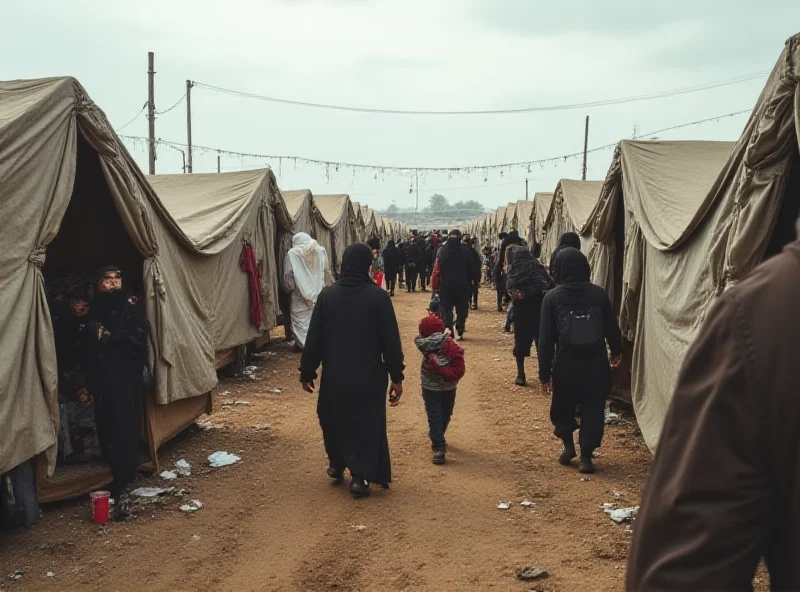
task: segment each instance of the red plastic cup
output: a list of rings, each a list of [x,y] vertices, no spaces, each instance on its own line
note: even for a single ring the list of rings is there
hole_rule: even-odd
[[[93,521],[98,524],[104,524],[108,523],[109,519],[110,492],[106,490],[91,492],[90,496],[92,504],[93,516]]]

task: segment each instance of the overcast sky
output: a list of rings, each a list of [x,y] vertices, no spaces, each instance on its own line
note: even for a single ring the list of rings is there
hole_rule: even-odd
[[[549,2],[534,0],[164,0],[113,1],[89,0],[6,0],[3,9],[0,79],[76,76],[117,129],[130,121],[147,99],[147,51],[156,52],[156,108],[164,111],[184,94],[186,79],[238,90],[302,101],[407,110],[486,110],[564,104],[631,96],[718,81],[773,68],[787,38],[798,32],[799,0],[628,0]],[[766,78],[692,94],[593,109],[491,116],[431,117],[351,113],[272,104],[197,88],[193,89],[193,143],[235,151],[391,166],[471,166],[547,158],[582,151],[585,115],[591,115],[589,148],[631,137],[635,126],[642,133],[753,107]],[[272,166],[282,189],[310,188],[316,194],[349,193],[353,199],[382,210],[394,201],[401,208],[415,205],[409,175],[331,169],[328,177],[323,167],[247,158],[222,157],[223,171]],[[560,178],[581,178],[580,158],[553,165],[491,173],[485,182],[483,171],[453,175],[429,173],[420,176],[420,208],[435,191],[453,200],[476,199],[490,209],[525,197],[525,177],[530,178],[530,191],[552,191]],[[661,134],[662,139],[737,140],[746,119],[745,115]],[[157,118],[156,137],[185,143],[185,105]],[[180,173],[181,153],[162,147],[158,151],[157,173]],[[610,150],[589,155],[589,179],[604,179],[612,154]],[[216,154],[196,153],[194,172],[216,172]],[[121,133],[146,137],[148,126],[143,114]],[[147,155],[143,145],[127,143],[138,163],[146,171]]]

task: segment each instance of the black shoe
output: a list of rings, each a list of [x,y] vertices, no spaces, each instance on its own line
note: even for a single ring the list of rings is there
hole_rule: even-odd
[[[435,465],[442,465],[446,463],[446,454],[445,450],[435,450],[433,454],[432,463]]]
[[[589,455],[582,454],[580,460],[579,473],[584,474],[592,474],[596,471],[591,454]]]
[[[502,307],[498,307],[497,312],[500,313],[504,313],[504,309],[503,311]]]
[[[526,376],[518,376],[515,381],[515,385],[524,387],[527,386]]]
[[[395,296],[394,292],[390,292],[390,297],[394,297]]]
[[[509,333],[511,332],[511,328],[509,326],[505,326],[507,327],[504,327],[504,333]]]
[[[370,495],[370,490],[369,483],[365,480],[359,477],[353,476],[351,480],[350,487],[350,491],[353,496],[359,498],[366,497]]]
[[[568,466],[571,464],[571,460],[577,456],[576,451],[574,445],[570,445],[565,443],[562,451],[559,456],[558,461],[561,465]]]
[[[342,481],[344,477],[344,469],[338,469],[332,465],[328,467],[327,472],[328,477],[335,481]]]

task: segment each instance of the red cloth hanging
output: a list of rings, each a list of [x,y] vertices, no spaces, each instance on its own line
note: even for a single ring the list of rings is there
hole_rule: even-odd
[[[261,327],[263,314],[261,288],[261,274],[258,268],[254,251],[247,243],[242,250],[240,258],[240,265],[242,270],[248,274],[250,310],[250,320],[253,325],[259,328]]]

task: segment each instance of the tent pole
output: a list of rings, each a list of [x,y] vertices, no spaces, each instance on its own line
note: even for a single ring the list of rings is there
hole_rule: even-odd
[[[588,145],[589,123],[589,115],[586,116],[585,131],[584,153],[583,157],[582,180],[586,180],[587,172],[587,167]]]
[[[187,149],[188,153],[187,164],[185,171],[191,174],[193,172],[192,147],[192,132],[191,109],[191,89],[193,85],[192,80],[186,80],[186,94],[187,116]]]
[[[154,52],[148,52],[148,107],[149,133],[149,155],[148,159],[149,163],[149,174],[155,175],[155,162],[156,158],[155,149],[155,120],[154,97]]]

